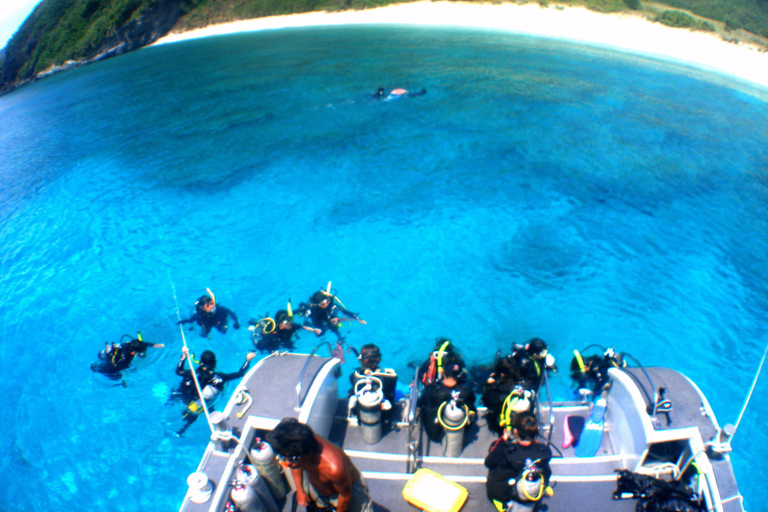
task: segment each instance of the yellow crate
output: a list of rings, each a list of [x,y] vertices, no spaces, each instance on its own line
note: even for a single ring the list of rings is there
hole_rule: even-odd
[[[418,470],[406,484],[402,493],[405,501],[426,512],[458,512],[466,501],[468,496],[467,489],[456,483],[448,480],[441,475],[428,469],[423,468]]]

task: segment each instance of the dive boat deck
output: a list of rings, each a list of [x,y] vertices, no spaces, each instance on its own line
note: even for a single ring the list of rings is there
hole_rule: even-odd
[[[418,425],[408,425],[409,396],[399,402],[392,416],[393,424],[376,444],[366,443],[356,420],[347,418],[347,397],[339,395],[339,360],[332,358],[284,353],[267,357],[252,368],[238,385],[222,414],[226,421],[215,428],[231,433],[235,441],[210,442],[199,467],[213,485],[212,498],[204,503],[193,503],[188,492],[181,507],[182,512],[222,512],[228,499],[232,475],[256,437],[262,437],[284,417],[295,417],[311,426],[313,430],[343,448],[367,480],[376,511],[411,512],[418,510],[402,498],[403,487],[417,468],[428,468],[465,487],[470,495],[461,510],[467,512],[496,512],[486,495],[484,458],[497,437],[486,427],[484,409],[479,408],[477,421],[468,428],[461,457],[444,457],[442,445],[429,441]],[[648,474],[667,475],[690,471],[688,462],[694,460],[701,473],[700,490],[708,499],[708,509],[720,512],[743,512],[743,505],[727,451],[713,451],[713,442],[721,436],[721,431],[708,404],[694,383],[678,372],[665,368],[624,368],[611,370],[612,385],[609,391],[605,428],[600,448],[594,457],[576,458],[573,447],[562,448],[564,422],[567,415],[589,416],[591,405],[579,402],[541,402],[538,411],[544,437],[549,438],[553,451],[551,484],[555,493],[543,501],[550,512],[629,512],[636,509],[636,499],[614,500],[612,496],[617,487],[617,470],[627,469]],[[276,503],[279,510],[292,510],[290,494]],[[664,402],[647,389],[665,388]],[[242,401],[241,391],[247,391],[251,400]],[[654,416],[653,401],[661,404]]]

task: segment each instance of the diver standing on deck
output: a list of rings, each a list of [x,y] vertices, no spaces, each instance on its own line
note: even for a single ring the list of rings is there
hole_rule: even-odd
[[[295,483],[297,502],[306,507],[308,511],[333,509],[337,512],[372,512],[373,508],[367,484],[360,472],[343,450],[326,439],[314,433],[310,427],[293,418],[284,418],[267,436],[267,440],[273,448],[282,465],[288,468]]]

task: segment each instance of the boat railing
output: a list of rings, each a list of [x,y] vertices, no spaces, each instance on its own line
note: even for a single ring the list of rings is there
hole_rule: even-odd
[[[545,368],[543,371],[543,381],[546,391],[547,407],[549,415],[548,420],[548,431],[547,440],[551,445],[551,440],[554,430],[555,416],[553,410],[553,402],[549,383],[548,372]],[[541,400],[537,400],[536,403],[539,410],[539,418],[542,414]],[[541,388],[539,390],[540,393]]]
[[[648,381],[653,397],[643,385],[641,389],[645,395],[651,407],[650,417],[655,421],[656,419],[657,409],[660,403],[658,391],[654,384],[652,379],[646,370],[636,358],[630,354],[626,353],[622,353],[622,359],[629,357],[643,373]]]
[[[302,398],[301,395],[302,388],[302,384],[304,377],[312,358],[318,350],[323,346],[327,346],[329,351],[329,357],[333,357],[333,348],[330,343],[326,341],[327,342],[322,342],[316,346],[314,348],[309,355],[306,360],[299,377],[295,389],[296,389],[297,403],[297,410],[303,406],[304,400],[306,397]]]
[[[415,367],[414,376],[411,386],[408,408],[406,417],[408,425],[407,452],[406,473],[413,473],[415,470],[418,447],[418,440],[413,437],[417,416],[418,391],[419,373],[419,368]]]

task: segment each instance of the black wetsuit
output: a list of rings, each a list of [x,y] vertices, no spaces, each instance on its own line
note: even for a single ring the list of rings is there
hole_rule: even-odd
[[[186,357],[177,363],[176,374],[183,377],[183,379],[178,389],[173,395],[179,396],[183,402],[187,405],[183,417],[185,424],[178,432],[180,436],[197,418],[200,411],[192,411],[189,405],[199,400],[198,392],[197,392],[191,370],[185,368]],[[218,391],[223,390],[225,382],[240,378],[244,376],[250,366],[250,360],[246,360],[238,372],[232,373],[222,373],[213,371],[201,365],[195,370],[199,385],[201,390],[204,390],[207,386],[211,386]]]
[[[350,311],[342,307],[332,300],[330,304],[324,308],[316,304],[312,303],[308,305],[305,313],[308,317],[311,326],[321,331],[318,336],[323,335],[328,329],[335,333],[338,339],[342,339],[339,329],[338,323],[330,321],[335,318],[340,318],[340,313],[349,318],[357,320],[358,318],[357,314]]]
[[[545,361],[534,357],[523,347],[517,347],[511,356],[517,360],[520,370],[521,380],[519,384],[526,389],[533,390],[538,394],[540,388],[544,377],[545,365]]]
[[[274,352],[281,349],[293,350],[295,346],[292,338],[298,331],[303,330],[301,326],[293,323],[290,328],[284,329],[277,327],[271,332],[266,334],[261,333],[259,339],[255,344],[257,349],[264,352]]]
[[[502,410],[504,402],[514,388],[515,383],[511,381],[501,382],[496,381],[491,384],[487,384],[482,394],[481,399],[482,404],[487,408],[486,417],[487,424],[489,429],[497,434],[501,434],[503,430],[499,423],[499,416]]]
[[[137,354],[143,356],[150,344],[137,340],[133,340],[125,344],[116,343],[112,345],[110,350],[99,354],[99,357],[104,360],[98,364],[95,363],[91,364],[91,369],[96,372],[102,373],[114,379],[118,379],[121,372],[129,367]]]
[[[526,465],[526,460],[534,461],[539,460],[537,465],[545,479],[545,484],[548,484],[551,473],[549,462],[552,456],[551,449],[546,445],[534,442],[527,446],[515,442],[500,439],[493,446],[484,463],[489,470],[486,486],[488,498],[505,504],[511,500],[522,502],[513,487],[508,484],[509,480],[520,477]]]
[[[422,423],[427,434],[432,441],[439,442],[442,438],[444,434],[444,430],[437,420],[436,422],[438,410],[443,403],[451,400],[453,391],[459,391],[459,401],[468,407],[470,411],[476,412],[475,401],[475,395],[471,387],[465,382],[459,382],[455,386],[451,387],[445,385],[444,380],[440,380],[429,385],[423,390],[422,394],[419,398],[418,404],[421,410]]]
[[[234,328],[239,330],[239,322],[236,314],[232,310],[221,305],[216,305],[215,309],[209,313],[199,309],[189,318],[178,322],[181,324],[196,322],[201,326],[202,330],[201,336],[206,337],[214,327],[221,333],[226,333],[228,328],[228,317],[231,316],[234,322]]]

